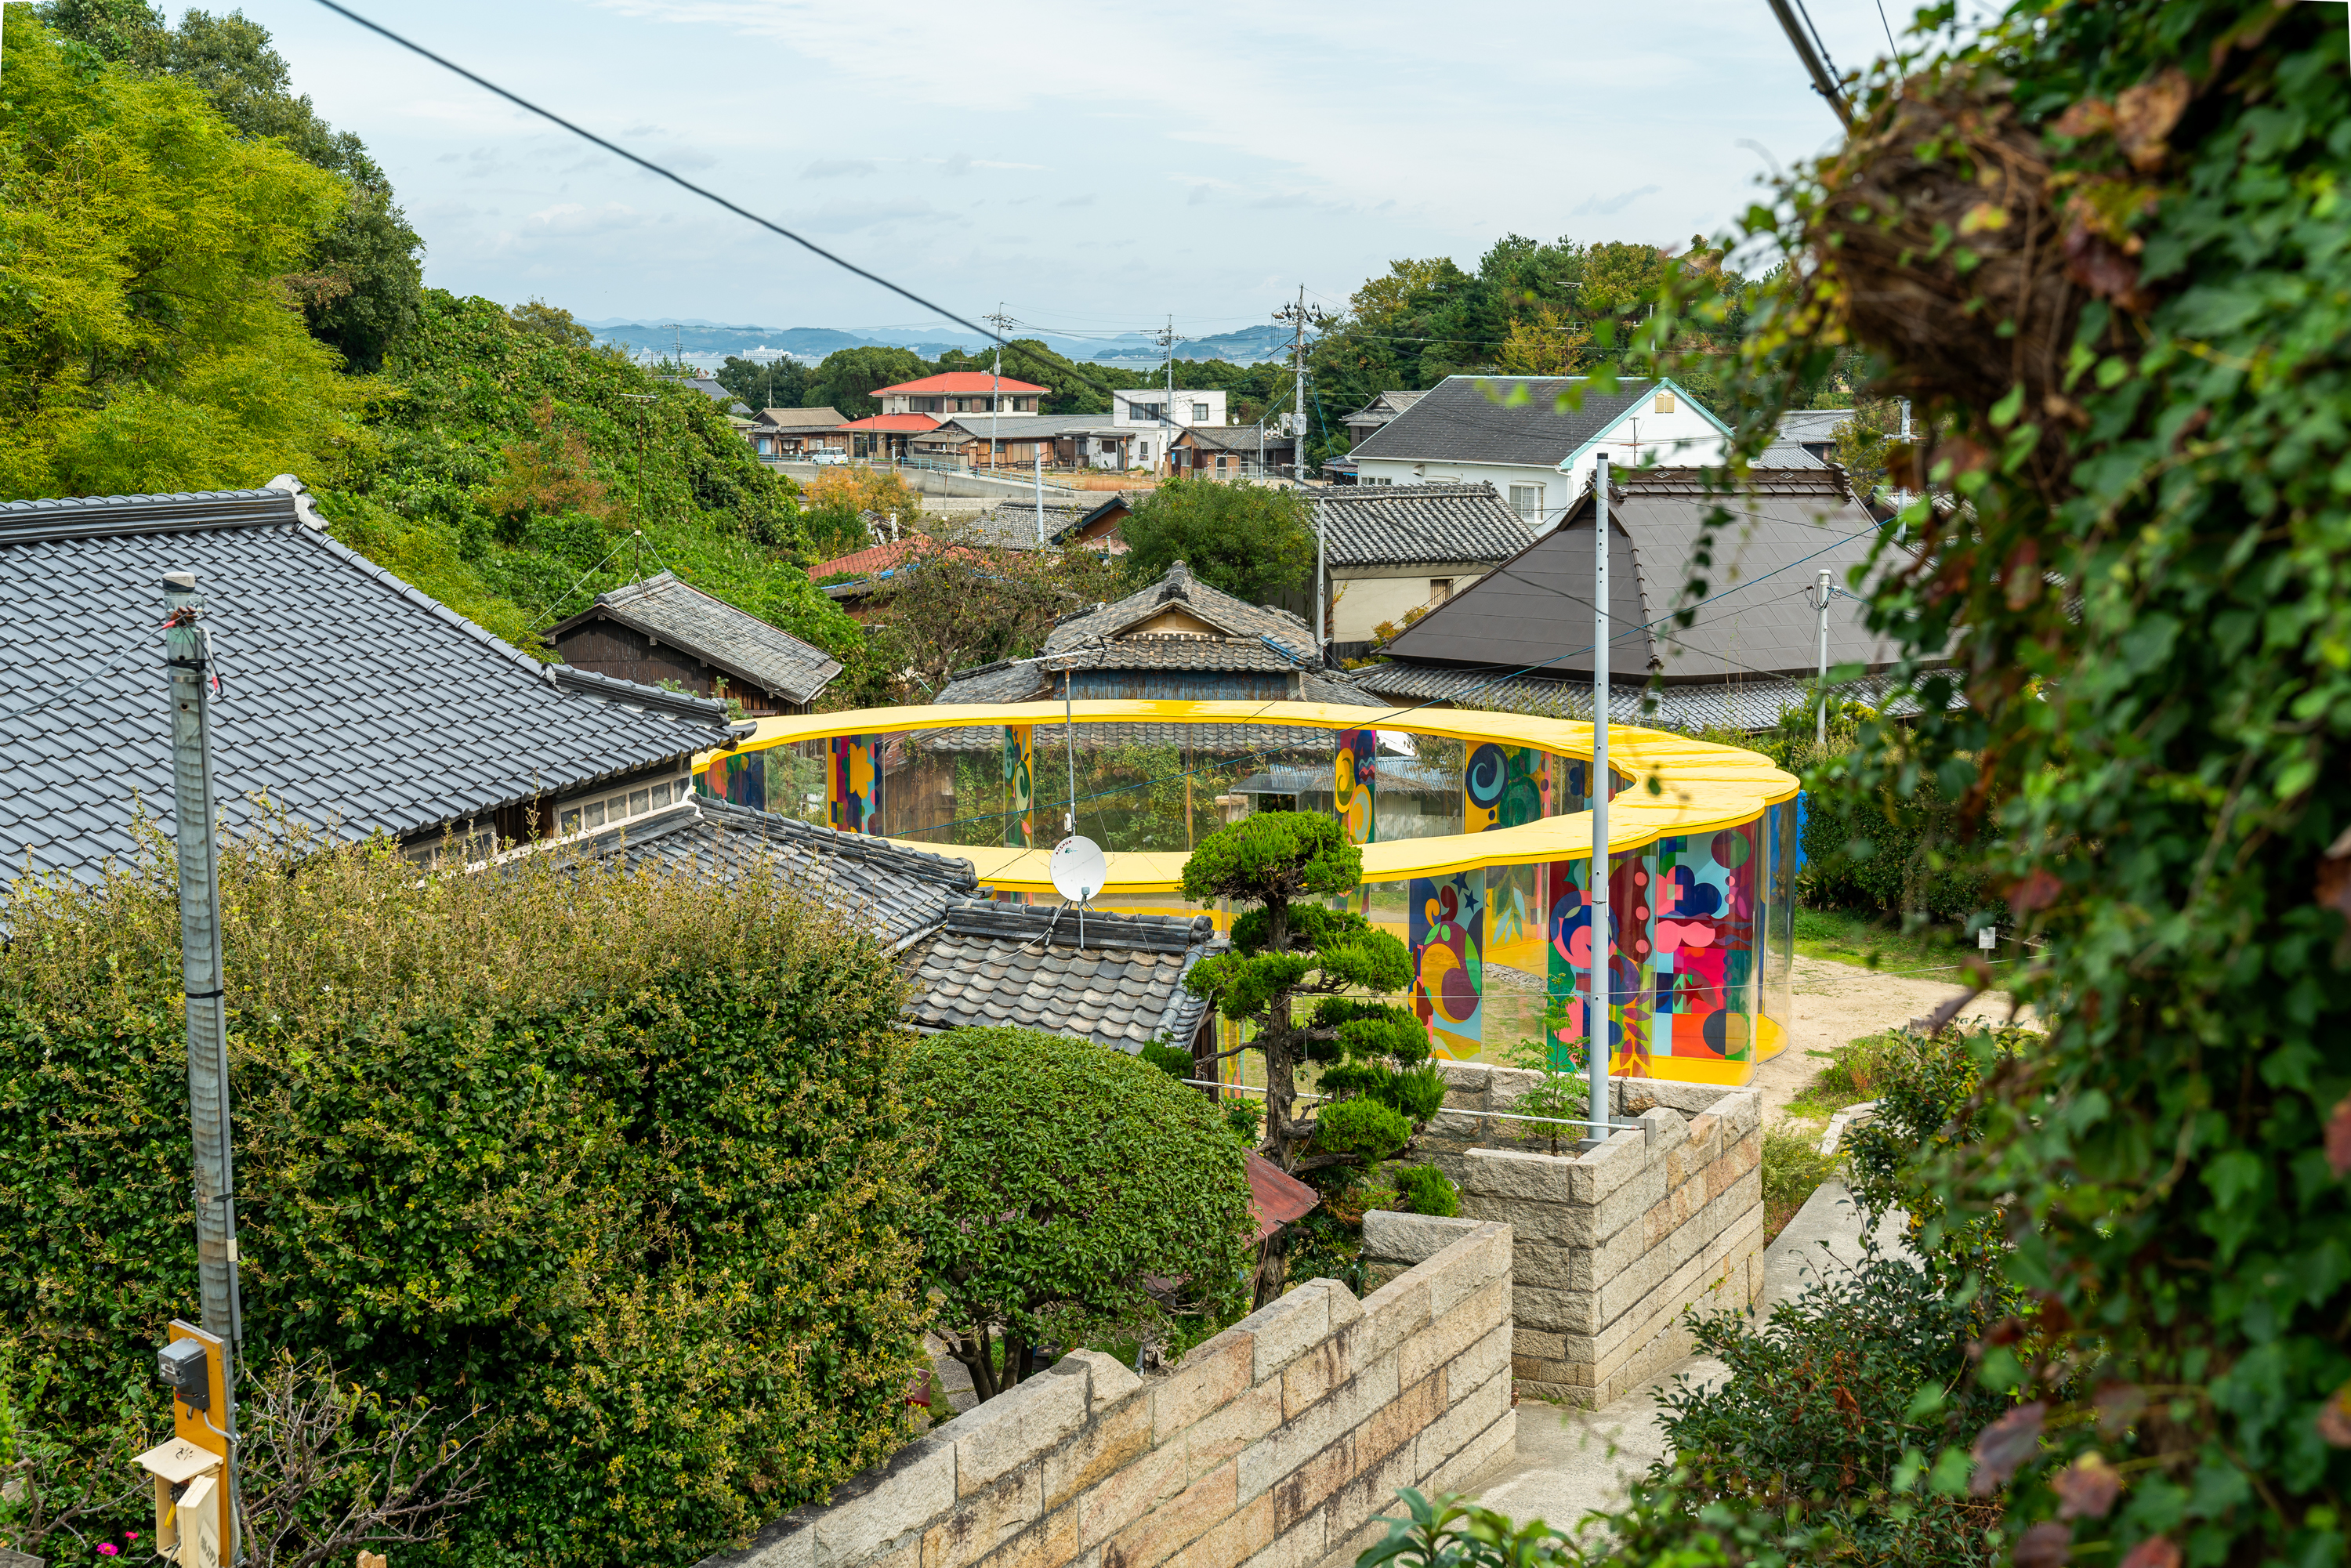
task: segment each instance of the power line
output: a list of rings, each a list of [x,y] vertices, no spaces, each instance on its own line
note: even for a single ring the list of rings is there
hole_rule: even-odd
[[[552,112],[333,0],[317,0],[322,6],[596,146],[803,247],[818,256],[1004,347],[1008,340],[876,273],[850,261],[807,238],[720,195],[646,158]],[[1097,391],[1108,391],[1087,380],[1084,383]]]

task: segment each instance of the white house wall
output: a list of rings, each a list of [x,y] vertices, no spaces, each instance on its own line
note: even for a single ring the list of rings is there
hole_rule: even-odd
[[[1376,626],[1387,622],[1401,627],[1405,614],[1428,606],[1435,580],[1449,578],[1452,595],[1464,591],[1489,569],[1483,566],[1466,566],[1452,571],[1441,567],[1416,566],[1407,573],[1339,577],[1335,572],[1332,589],[1332,640],[1342,643],[1373,641]]]

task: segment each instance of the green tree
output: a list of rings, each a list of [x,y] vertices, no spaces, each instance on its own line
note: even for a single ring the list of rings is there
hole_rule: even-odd
[[[1118,566],[1102,552],[1075,544],[1058,549],[1027,549],[994,545],[947,527],[913,537],[874,599],[875,614],[866,630],[878,659],[904,673],[904,701],[929,702],[955,669],[1038,653],[1057,618],[1116,595],[1121,582]]]
[[[810,369],[784,355],[764,362],[729,355],[713,378],[747,407],[755,411],[769,408],[794,408],[810,405],[804,402],[812,379]]]
[[[193,86],[240,136],[275,142],[341,182],[341,210],[319,230],[301,266],[286,276],[314,334],[338,350],[353,371],[374,372],[395,340],[415,326],[421,304],[423,242],[405,219],[386,176],[355,134],[337,131],[317,114],[308,97],[293,93],[287,64],[273,48],[267,30],[237,12],[221,17],[191,8],[174,31],[154,11],[134,0],[56,0],[40,9],[56,29],[135,72],[167,75]]]
[[[2350,1026],[2351,601],[2338,588],[2351,561],[2351,296],[2340,287],[2351,209],[2337,194],[2351,146],[2339,16],[2225,0],[2131,1],[2093,9],[2023,3],[1945,43],[1949,8],[1922,12],[1924,53],[1866,84],[1853,137],[1750,214],[1748,238],[1797,260],[1760,301],[1726,377],[1750,455],[1796,394],[1834,374],[1848,347],[1866,350],[1874,392],[1909,395],[1923,438],[1891,466],[1921,498],[1902,520],[1916,559],[1886,549],[1870,613],[1919,691],[1913,714],[1864,721],[1855,752],[1811,770],[1808,790],[1861,815],[1886,790],[1950,801],[1954,854],[1981,866],[2036,956],[2015,988],[2044,1008],[2050,1032],[2019,1061],[1987,1065],[1972,1128],[1936,1149],[1921,1173],[1948,1229],[1991,1222],[2001,1239],[1970,1291],[2017,1290],[2033,1305],[1987,1330],[1970,1375],[2007,1413],[1905,1468],[1908,1485],[1992,1499],[2015,1562],[2257,1563],[2338,1560],[2351,1502],[2351,1064],[2337,1043]],[[1694,287],[1665,300],[1645,340],[1666,341],[1722,305]]]
[[[809,390],[811,406],[831,406],[851,420],[879,414],[881,403],[871,395],[875,389],[923,378],[934,372],[931,366],[909,350],[893,347],[869,346],[835,350],[812,371]]]
[[[1036,339],[1014,340],[1002,350],[1001,375],[1046,387],[1050,391],[1040,398],[1040,413],[1108,413],[1112,406],[1109,389],[1153,384],[1155,378],[1144,372],[1089,363],[1082,366],[1056,352]],[[935,367],[939,371],[958,371],[991,373],[997,366],[994,350],[985,349],[972,354],[954,349],[942,355]]]
[[[1177,477],[1164,483],[1142,500],[1120,527],[1130,550],[1124,559],[1131,579],[1143,582],[1157,578],[1180,559],[1202,580],[1256,605],[1306,589],[1312,580],[1314,551],[1307,502],[1291,489]]]
[[[906,1077],[908,1106],[934,1131],[937,1145],[927,1183],[936,1200],[915,1223],[939,1326],[985,1401],[1043,1368],[1040,1349],[1146,1339],[1180,1350],[1239,1306],[1238,1285],[1255,1229],[1241,1145],[1225,1131],[1211,1102],[1144,1061],[1092,1042],[1025,1030],[969,1028],[933,1035],[915,1044]]]
[[[1223,1054],[1257,1051],[1264,1061],[1266,1092],[1265,1153],[1288,1171],[1363,1166],[1395,1154],[1442,1103],[1445,1083],[1428,1060],[1427,1030],[1410,1010],[1378,999],[1411,984],[1411,958],[1403,944],[1357,915],[1312,901],[1350,897],[1361,882],[1362,854],[1333,820],[1319,812],[1254,813],[1203,840],[1185,862],[1183,893],[1195,903],[1221,897],[1248,909],[1234,921],[1231,950],[1201,959],[1186,977],[1186,986],[1251,1032],[1243,1044]],[[1319,1089],[1330,1097],[1312,1116],[1297,1117],[1299,1072],[1311,1064],[1320,1068]],[[1261,1256],[1258,1289],[1260,1302],[1278,1291],[1281,1274],[1277,1237]],[[1311,998],[1312,1013],[1300,1019],[1295,1007]]]
[[[593,332],[578,323],[569,310],[549,305],[542,299],[534,298],[529,301],[508,308],[508,319],[518,329],[545,338],[558,344],[579,348],[590,347],[594,341]]]
[[[329,484],[351,468],[369,445],[355,416],[381,389],[338,374],[338,355],[308,334],[281,280],[305,265],[316,235],[341,207],[338,182],[274,144],[242,140],[189,84],[68,57],[64,42],[21,7],[8,13],[4,65],[16,110],[0,128],[0,165],[10,286],[0,304],[0,492],[11,497],[254,486],[286,470]]]

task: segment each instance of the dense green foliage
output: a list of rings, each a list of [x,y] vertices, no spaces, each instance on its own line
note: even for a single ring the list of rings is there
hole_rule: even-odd
[[[1435,1165],[1426,1163],[1403,1167],[1395,1172],[1395,1177],[1402,1207],[1405,1211],[1441,1218],[1458,1216],[1460,1197],[1458,1187]]]
[[[850,421],[880,413],[881,402],[871,394],[877,389],[923,378],[931,373],[931,367],[912,350],[892,347],[870,346],[838,350],[829,356],[812,371],[807,390],[810,406],[830,406]]]
[[[1242,1146],[1225,1128],[1213,1103],[1152,1064],[1093,1042],[1025,1030],[973,1028],[931,1035],[914,1048],[908,1073],[907,1101],[937,1141],[928,1184],[938,1199],[916,1224],[939,1331],[986,1400],[1050,1364],[1053,1347],[1151,1339],[1177,1353],[1232,1315],[1255,1232]]]
[[[342,374],[337,352],[311,336],[284,278],[303,265],[318,235],[343,212],[345,191],[333,177],[271,142],[244,139],[185,81],[106,65],[95,53],[62,43],[21,5],[8,6],[0,69],[0,225],[8,255],[9,287],[0,297],[0,494],[7,497],[180,490],[256,485],[288,469],[328,483],[350,472],[367,444],[355,416],[372,389]]]
[[[1933,1153],[1917,1180],[1950,1235],[1994,1226],[2001,1242],[1964,1290],[2019,1293],[2036,1306],[1987,1330],[1973,1386],[2014,1406],[1970,1445],[1964,1431],[1927,1468],[1928,1489],[1993,1496],[2020,1562],[2340,1563],[2351,1492],[2351,1065],[2340,1045],[2351,1003],[2343,839],[2351,811],[2339,748],[2351,723],[2351,604],[2340,584],[2351,550],[2351,102],[2340,17],[2317,7],[2187,0],[2085,7],[2022,0],[2001,19],[1867,85],[1855,133],[1747,225],[1799,263],[1753,309],[1737,360],[1721,367],[1752,452],[1801,385],[1856,348],[1871,359],[1876,393],[1913,399],[1921,439],[1887,458],[1896,477],[1949,488],[1965,507],[1913,507],[1904,522],[1921,555],[1876,591],[1870,614],[1912,664],[1953,655],[1905,728],[1865,721],[1854,753],[1813,772],[1810,788],[1855,805],[1933,785],[1951,805],[1955,846],[2045,946],[2018,985],[2052,1019],[2048,1040],[1988,1071],[1971,1097],[1970,1133]],[[1685,290],[1666,299],[1644,340],[1667,349],[1723,306]]]
[[[405,220],[384,173],[355,134],[336,131],[317,114],[308,98],[292,93],[287,65],[271,46],[268,32],[239,12],[218,17],[190,8],[175,29],[142,0],[50,0],[37,9],[60,36],[86,45],[108,60],[145,75],[168,75],[192,85],[243,138],[269,140],[341,183],[340,210],[316,235],[298,269],[285,277],[314,334],[359,371],[375,371],[392,348],[417,321],[421,295],[420,238]]]
[[[385,402],[372,428],[381,455],[353,486],[323,497],[338,537],[519,645],[607,589],[666,568],[852,663],[863,644],[852,622],[808,582],[794,486],[761,465],[710,400],[567,333],[565,313],[537,305],[510,314],[489,301],[428,290],[421,323],[386,367],[402,392]]]
[[[1201,580],[1254,604],[1269,603],[1310,587],[1316,559],[1308,503],[1291,490],[1179,477],[1166,480],[1139,502],[1119,528],[1130,549],[1124,560],[1131,578],[1139,583],[1155,580],[1179,559]]]
[[[812,382],[811,370],[794,360],[783,356],[763,362],[729,355],[713,378],[751,410],[812,406],[804,402]]]
[[[688,1563],[884,1456],[904,1438],[904,1387],[920,1363],[921,1303],[909,1218],[921,1152],[899,1102],[901,980],[875,945],[758,878],[726,885],[539,862],[426,881],[387,847],[327,852],[298,831],[229,845],[223,867],[245,1312],[250,1362],[323,1352],[347,1377],[397,1402],[417,1396],[496,1428],[491,1490],[462,1518],[443,1560],[469,1563]],[[164,1418],[151,1369],[167,1320],[196,1315],[176,894],[166,857],[82,890],[16,883],[0,900],[0,1223],[11,1265],[0,1273],[0,1363],[41,1384],[47,1427],[94,1464],[119,1402]],[[56,1538],[51,1561],[96,1561]]]

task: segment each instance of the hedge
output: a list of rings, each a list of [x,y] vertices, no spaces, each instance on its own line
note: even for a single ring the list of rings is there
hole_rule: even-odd
[[[552,862],[425,880],[385,846],[333,850],[278,823],[223,855],[247,1359],[324,1352],[350,1379],[496,1423],[495,1485],[437,1555],[462,1563],[689,1563],[887,1455],[904,1437],[904,1388],[922,1363],[915,1249],[907,1231],[923,1149],[901,1103],[900,982],[874,944],[756,882],[728,886]],[[95,1431],[126,1392],[167,1419],[151,1361],[169,1318],[197,1316],[177,925],[166,845],[86,889],[18,881],[0,901],[0,1359],[48,1372],[51,1429]],[[53,1539],[56,1561],[85,1560]]]

